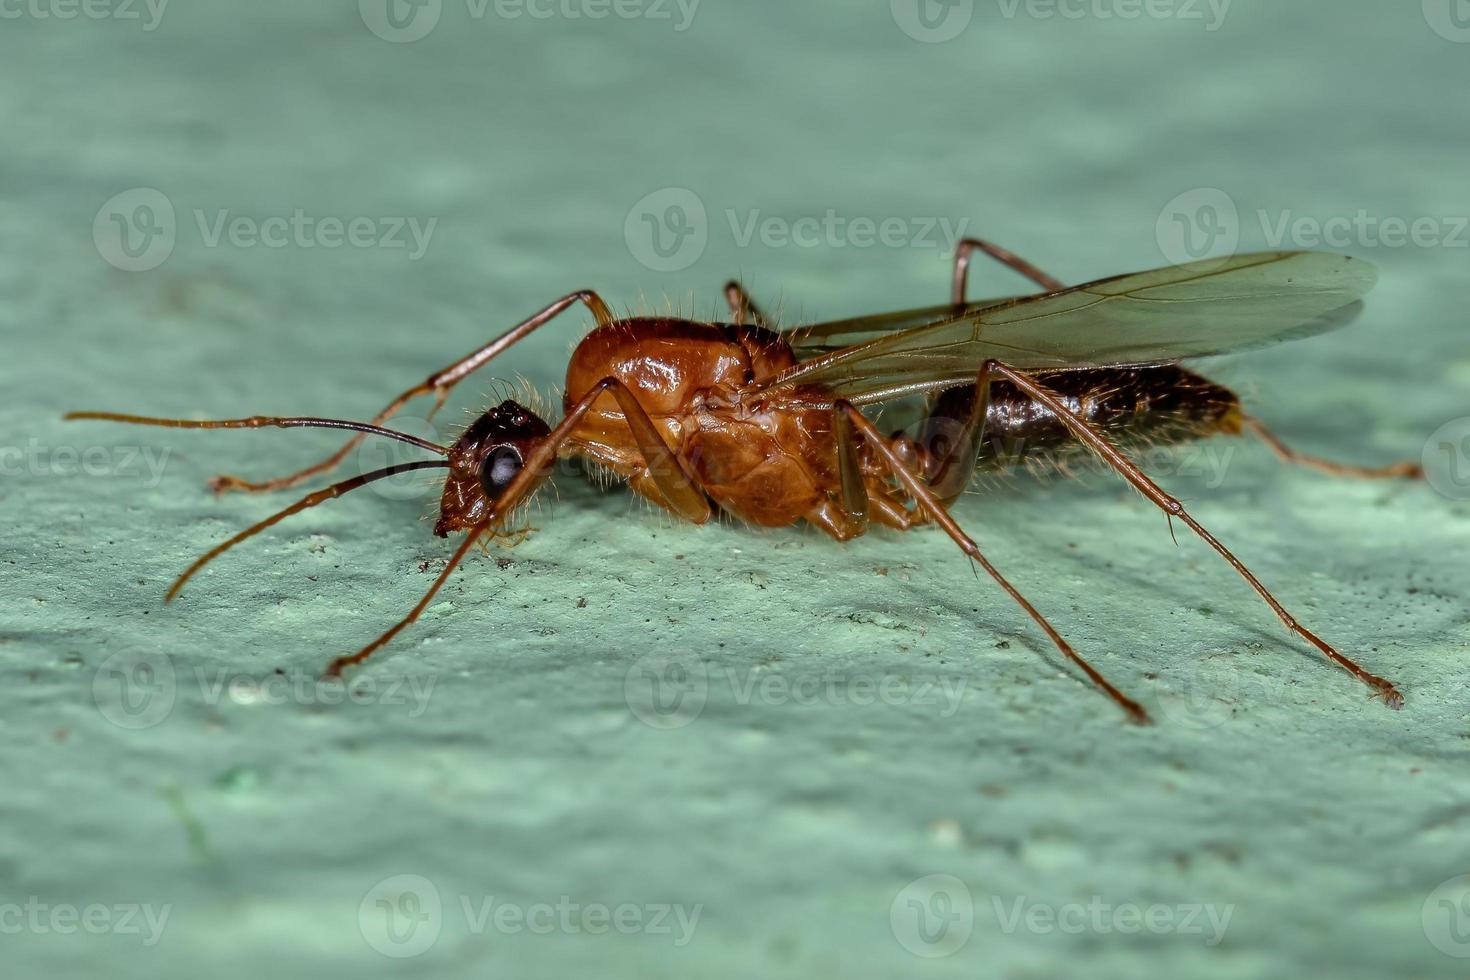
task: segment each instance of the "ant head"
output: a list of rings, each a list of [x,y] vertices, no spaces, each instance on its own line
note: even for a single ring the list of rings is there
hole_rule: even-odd
[[[449,470],[441,501],[441,512],[433,533],[443,538],[452,530],[464,530],[484,524],[491,516],[502,493],[520,471],[531,452],[551,431],[544,421],[519,403],[508,400],[488,410],[472,423],[449,450]]]

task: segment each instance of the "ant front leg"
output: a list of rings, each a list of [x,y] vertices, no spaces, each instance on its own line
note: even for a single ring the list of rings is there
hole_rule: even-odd
[[[667,445],[658,429],[632,391],[618,379],[609,376],[598,383],[579,403],[577,412],[578,418],[604,390],[609,392],[616,400],[644,460],[644,471],[632,478],[645,493],[652,486],[665,509],[694,524],[705,524],[713,515],[713,509],[695,477],[681,456]]]
[[[416,620],[479,538],[488,533],[493,534],[546,481],[561,450],[569,443],[577,425],[605,392],[617,399],[643,456],[648,477],[667,501],[667,509],[695,523],[705,523],[713,513],[708,501],[675,452],[667,446],[633,392],[615,377],[607,377],[596,384],[569,410],[558,425],[528,454],[521,468],[495,500],[484,522],[470,529],[430,588],[405,617],[354,654],[339,657],[327,665],[326,677],[339,677],[346,668],[360,664]]]
[[[770,328],[769,319],[755,303],[743,286],[738,280],[731,280],[723,287],[734,325],[742,325],[749,322],[764,329]]]
[[[429,418],[442,406],[455,385],[507,349],[578,302],[585,304],[595,317],[598,327],[613,322],[613,316],[604,301],[592,290],[580,290],[563,297],[493,340],[397,396],[374,417],[371,424],[380,425],[398,412],[413,398],[432,393],[436,401]],[[254,482],[230,475],[218,475],[209,482],[216,492],[238,490],[252,492],[267,492],[294,486],[316,475],[336,468],[363,439],[363,435],[356,435],[335,452],[319,462],[289,475],[260,482]]]

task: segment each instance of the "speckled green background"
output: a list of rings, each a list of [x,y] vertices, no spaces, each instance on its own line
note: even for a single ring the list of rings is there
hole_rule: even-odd
[[[494,5],[445,0],[427,36],[399,43],[371,2],[176,3],[155,24],[147,7],[29,0],[0,18],[0,409],[3,599],[0,603],[0,951],[5,977],[1050,977],[1464,976],[1470,958],[1470,740],[1467,639],[1470,347],[1466,340],[1466,99],[1470,46],[1450,3],[1236,0],[1218,21],[1208,4],[1048,4],[987,0],[931,8],[927,29],[911,3],[702,1],[689,22],[674,3]],[[1300,447],[1363,462],[1429,454],[1436,486],[1350,483],[1281,467],[1258,445],[1211,445],[1220,480],[1161,459],[1162,479],[1308,623],[1404,687],[1408,706],[1393,714],[1288,637],[1227,567],[1113,480],[1013,482],[965,499],[957,515],[1082,652],[1159,717],[1140,730],[1056,659],[1037,630],[936,533],[877,533],[844,548],[809,532],[684,527],[570,477],[560,478],[523,546],[470,561],[420,623],[356,676],[354,704],[310,683],[328,657],[357,648],[412,605],[448,553],[421,519],[431,508],[421,481],[334,501],[231,553],[167,608],[161,592],[193,555],[292,498],[211,497],[202,484],[217,471],[273,476],[337,444],[323,432],[185,433],[59,422],[74,407],[205,417],[274,412],[367,416],[390,395],[569,289],[590,285],[620,308],[663,303],[709,313],[731,273],[792,318],[826,318],[941,301],[947,267],[925,220],[963,221],[1073,281],[1173,259],[1180,218],[1218,247],[1260,248],[1284,218],[1301,246],[1313,222],[1350,221],[1342,249],[1378,262],[1383,278],[1358,324],[1310,343],[1237,357],[1215,370]],[[198,219],[292,217],[437,220],[426,249],[210,243]],[[492,373],[552,386],[586,317],[570,316],[516,350]],[[798,242],[738,233],[750,220],[824,217],[898,223],[901,243],[864,246],[855,228]],[[131,272],[115,221],[161,222],[160,194],[177,225]],[[692,245],[662,261],[643,216],[692,229]],[[488,376],[459,391],[446,424],[494,388]],[[1008,273],[980,266],[977,293],[1017,290]],[[1381,241],[1393,221],[1421,224],[1418,242]],[[407,457],[376,446],[352,467]]]

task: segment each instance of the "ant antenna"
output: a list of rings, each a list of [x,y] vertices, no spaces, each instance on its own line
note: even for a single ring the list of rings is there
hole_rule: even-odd
[[[279,417],[257,416],[242,419],[204,420],[169,419],[100,412],[70,412],[63,416],[63,420],[98,420],[185,429],[250,428],[272,427],[291,428],[301,427],[343,429],[386,437],[446,456],[450,453],[447,448],[408,434],[365,423],[346,420],[311,417]]]
[[[174,582],[165,594],[165,602],[174,599],[187,581],[206,564],[230,548],[289,516],[377,480],[410,471],[431,468],[447,468],[450,464],[444,460],[423,460],[385,467],[338,483],[310,494],[293,504],[237,534],[207,552],[190,565]]]

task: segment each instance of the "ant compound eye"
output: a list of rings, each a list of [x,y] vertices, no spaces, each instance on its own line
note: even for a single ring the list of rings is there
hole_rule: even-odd
[[[504,490],[520,471],[523,465],[523,458],[516,447],[509,445],[502,445],[494,448],[486,457],[482,465],[480,477],[482,486],[489,495],[497,496]]]

